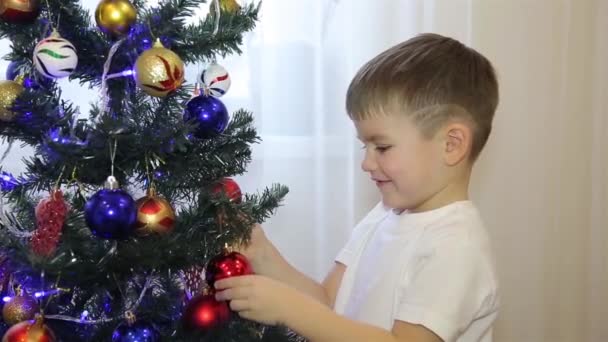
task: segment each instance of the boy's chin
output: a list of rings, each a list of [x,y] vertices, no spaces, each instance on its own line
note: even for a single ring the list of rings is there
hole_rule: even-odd
[[[389,196],[382,195],[382,202],[385,207],[396,210],[402,211],[408,209],[406,205],[404,205],[403,201],[400,201]]]
[[[419,204],[415,202],[406,200],[402,198],[398,198],[390,196],[382,195],[382,202],[384,207],[392,209],[396,212],[400,213],[404,211],[414,211],[414,212],[418,210]]]

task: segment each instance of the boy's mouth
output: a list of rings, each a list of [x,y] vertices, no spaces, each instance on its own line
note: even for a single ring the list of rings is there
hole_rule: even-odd
[[[389,183],[390,183],[390,180],[373,179],[372,179],[376,184],[376,186],[380,187]]]

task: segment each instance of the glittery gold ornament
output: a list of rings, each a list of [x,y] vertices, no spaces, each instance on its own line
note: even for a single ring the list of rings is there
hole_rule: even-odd
[[[40,12],[39,0],[0,0],[0,18],[8,22],[13,23],[26,23],[34,21],[38,16]]]
[[[154,233],[161,234],[165,234],[169,233],[173,230],[175,221],[175,215],[172,207],[170,203],[164,199],[156,195],[154,188],[150,188],[146,196],[141,198],[136,202],[137,208],[136,234],[140,236],[145,236]]]
[[[15,81],[0,81],[0,121],[11,121],[17,114],[10,109],[19,95],[23,92],[24,88],[22,85]]]
[[[2,313],[4,320],[7,324],[12,325],[26,320],[30,320],[34,318],[39,309],[38,303],[34,298],[26,294],[19,294],[12,298],[11,298],[9,302],[5,304]]]
[[[96,22],[99,28],[104,32],[116,35],[123,35],[129,32],[132,25],[136,20],[137,12],[134,6],[127,0],[102,0],[98,5],[96,9],[95,16]]]
[[[163,97],[180,87],[184,81],[184,64],[178,55],[163,46],[158,38],[152,48],[143,52],[138,58],[135,63],[136,83],[143,91],[152,96]]]
[[[236,0],[219,0],[220,10],[224,12],[227,12],[233,14],[240,10],[241,6],[238,4]],[[213,1],[210,6],[211,6],[211,13],[215,13],[215,1],[217,1],[218,0],[213,0]]]

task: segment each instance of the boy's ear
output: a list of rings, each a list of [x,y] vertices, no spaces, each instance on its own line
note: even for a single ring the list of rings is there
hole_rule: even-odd
[[[469,126],[461,122],[451,122],[444,129],[445,144],[444,157],[445,163],[449,166],[453,166],[467,159],[470,153],[472,143],[473,133]]]

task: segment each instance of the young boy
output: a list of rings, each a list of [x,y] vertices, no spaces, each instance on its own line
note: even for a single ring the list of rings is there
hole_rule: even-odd
[[[468,189],[472,166],[488,139],[498,99],[498,85],[493,67],[485,57],[455,40],[435,34],[423,34],[391,48],[377,56],[360,69],[349,87],[346,103],[347,111],[366,150],[362,168],[376,184],[383,199],[356,227],[349,241],[338,255],[333,269],[320,285],[290,266],[264,235],[260,227],[254,228],[250,245],[243,251],[252,262],[256,275],[230,278],[216,282],[217,300],[230,300],[230,307],[245,318],[268,324],[284,324],[313,342],[454,341],[492,341],[492,326],[497,314],[498,302],[497,279],[488,237],[476,208],[468,199]]]

